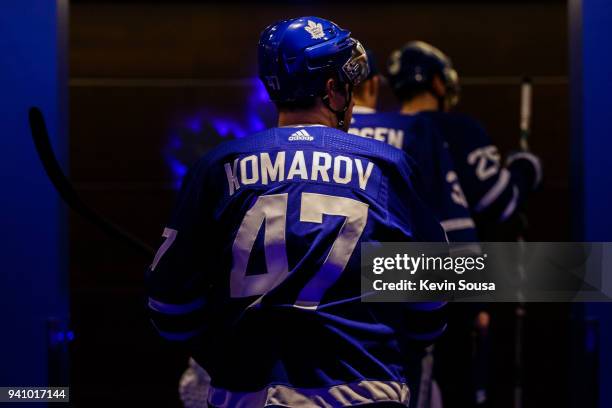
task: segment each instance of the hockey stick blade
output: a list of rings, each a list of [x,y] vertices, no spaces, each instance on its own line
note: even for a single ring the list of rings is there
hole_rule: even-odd
[[[35,107],[31,107],[29,111],[29,122],[32,136],[35,147],[45,172],[61,198],[70,208],[101,229],[107,234],[114,238],[118,238],[143,255],[147,257],[152,258],[155,252],[153,248],[143,242],[131,234],[99,214],[89,206],[83,202],[69,180],[63,172],[53,151],[43,114],[39,108]]]

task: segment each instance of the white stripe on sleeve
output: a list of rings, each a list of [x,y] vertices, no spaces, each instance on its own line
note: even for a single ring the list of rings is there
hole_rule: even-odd
[[[515,186],[513,186],[513,195],[512,199],[508,205],[503,212],[500,221],[504,221],[510,217],[514,212],[517,206],[517,205],[519,194],[518,188]]]
[[[475,228],[475,224],[471,217],[465,217],[463,218],[454,218],[445,220],[440,223],[443,228],[446,232],[456,231],[459,230]]]
[[[534,155],[528,152],[519,152],[511,155],[507,160],[507,165],[509,165],[513,162],[519,159],[524,159],[529,161],[533,165],[535,173],[535,178],[533,186],[534,190],[541,182],[543,177],[541,164],[539,159]]]
[[[508,185],[511,177],[510,173],[507,169],[503,168],[500,171],[498,180],[493,186],[482,198],[477,205],[475,209],[476,212],[480,212],[482,211],[495,202],[504,191]]]

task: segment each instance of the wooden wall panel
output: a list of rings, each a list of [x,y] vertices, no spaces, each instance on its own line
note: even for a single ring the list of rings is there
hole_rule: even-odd
[[[385,58],[391,50],[410,40],[419,39],[432,42],[452,56],[461,74],[469,76],[510,75],[564,75],[567,71],[566,13],[564,4],[498,4],[494,5],[480,4],[390,4],[384,3],[361,4],[351,7],[344,5],[261,5],[254,3],[222,5],[77,5],[72,8],[71,39],[71,73],[72,77],[187,78],[232,78],[249,77],[255,73],[256,47],[259,34],[269,23],[284,18],[312,14],[332,19],[342,26],[350,28],[354,35]]]

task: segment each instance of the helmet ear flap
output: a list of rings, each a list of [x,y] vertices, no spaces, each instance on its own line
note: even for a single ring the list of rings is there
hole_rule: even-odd
[[[443,69],[445,83],[446,93],[445,98],[449,108],[451,108],[457,105],[459,101],[460,95],[460,87],[458,75],[456,70],[450,66]]]

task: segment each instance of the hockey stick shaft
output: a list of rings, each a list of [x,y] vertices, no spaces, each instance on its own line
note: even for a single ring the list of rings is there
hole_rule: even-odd
[[[32,107],[29,111],[29,122],[33,140],[39,157],[46,173],[48,177],[60,196],[70,208],[101,229],[110,236],[114,238],[118,238],[143,255],[152,258],[155,252],[153,248],[149,246],[131,234],[99,214],[94,210],[83,202],[69,180],[63,172],[53,151],[43,114],[38,107]]]
[[[520,301],[522,297],[522,293],[518,292],[519,301],[515,310],[515,384],[514,395],[514,408],[523,408],[523,383],[524,369],[523,352],[524,330],[526,310],[524,302]],[[532,89],[532,80],[528,77],[524,77],[521,86],[520,115],[520,137],[519,144],[522,151],[529,151],[529,139],[531,131],[532,99],[533,94]],[[520,258],[524,257],[524,244],[523,231],[526,225],[525,214],[520,214],[522,227],[517,236],[517,240],[519,243]],[[524,267],[521,262],[517,272],[521,281],[525,279]]]
[[[521,86],[520,122],[520,148],[524,151],[529,151],[529,145],[528,140],[530,135],[531,129],[532,94],[532,80],[528,77],[524,77]]]

